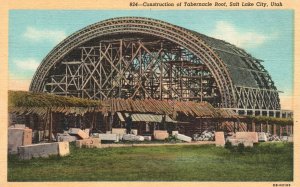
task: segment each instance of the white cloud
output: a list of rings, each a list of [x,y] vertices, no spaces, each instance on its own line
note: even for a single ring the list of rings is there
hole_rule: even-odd
[[[265,34],[259,33],[252,31],[247,31],[239,29],[236,26],[229,22],[225,21],[218,21],[216,24],[215,28],[212,33],[212,37],[218,38],[219,39],[224,40],[239,47],[246,48],[254,48],[259,46],[263,44],[269,40],[273,39],[277,37],[277,33],[269,33]]]
[[[23,35],[25,38],[36,42],[45,41],[57,43],[61,41],[65,38],[66,38],[66,34],[64,31],[58,30],[39,29],[33,27],[27,27],[24,34]]]
[[[17,67],[23,70],[27,70],[34,71],[36,70],[40,63],[40,62],[35,59],[31,58],[27,59],[17,59],[13,61],[16,66]]]

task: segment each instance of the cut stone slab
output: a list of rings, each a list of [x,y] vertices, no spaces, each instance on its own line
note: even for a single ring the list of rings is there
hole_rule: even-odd
[[[137,136],[133,134],[124,134],[123,136],[123,140],[130,141],[144,141],[144,137],[142,136]]]
[[[167,133],[167,131],[165,130],[155,130],[154,129],[153,134],[158,133]]]
[[[111,134],[112,132],[112,134],[116,134],[120,137],[117,138],[120,140],[122,140],[124,134],[126,134],[126,129],[124,128],[112,128]]]
[[[49,143],[35,144],[23,146],[18,147],[19,157],[20,159],[27,160],[33,158],[44,157],[48,157],[52,155],[56,155],[65,156],[69,154],[69,143],[67,142],[55,142],[53,143]]]
[[[11,154],[17,154],[18,152],[18,146],[22,146],[23,144],[23,133],[24,133],[23,129],[19,129],[11,128],[9,129],[8,130],[8,153]]]
[[[111,133],[114,134],[122,134],[120,135],[126,134],[126,129],[124,128],[112,128],[112,129]]]
[[[169,137],[169,133],[168,135],[167,131],[161,130],[154,130],[153,135],[154,135],[154,139],[159,140],[164,140]]]
[[[60,142],[76,142],[74,141],[78,140],[77,136],[72,136],[68,134],[62,134],[58,133],[57,136],[57,141]]]
[[[69,134],[76,135],[77,135],[81,138],[84,139],[89,138],[89,135],[85,133],[85,132],[78,128],[70,128],[69,130]]]
[[[149,141],[151,141],[152,137],[150,136],[143,136],[144,138],[144,140]]]
[[[138,135],[138,130],[136,129],[132,129],[131,132],[131,134]]]
[[[288,136],[282,136],[282,141],[288,141]]]
[[[31,145],[32,143],[32,129],[26,128],[24,129],[23,138],[23,145]]]
[[[119,135],[115,134],[107,134],[99,133],[98,136],[101,140],[108,141],[120,142],[119,141]]]
[[[239,146],[237,145],[242,144],[246,147],[253,147],[253,142],[245,139],[240,139],[232,138],[227,140],[233,145],[231,146]]]
[[[192,140],[192,138],[182,134],[176,134],[176,138],[183,141],[187,142],[191,142]]]
[[[244,141],[243,143],[245,147],[253,147],[253,142],[251,141]]]
[[[70,142],[58,142],[58,149],[59,155],[63,157],[64,156],[66,156],[70,154],[69,143]]]
[[[263,142],[264,142],[268,141],[266,133],[262,132],[258,132],[258,141]]]
[[[85,129],[83,130],[88,136],[90,133],[90,129]]]
[[[8,153],[11,154],[17,154],[18,152],[18,148],[19,146],[30,145],[32,144],[32,129],[24,128],[9,128],[8,131]]]
[[[25,124],[15,124],[8,127],[11,128],[19,128],[23,129],[27,127],[26,126]]]
[[[174,136],[180,133],[178,132],[180,131],[172,131],[172,136]]]
[[[254,143],[258,143],[258,133],[256,132],[236,132],[236,139],[241,139],[249,141],[252,141]]]
[[[81,147],[90,148],[100,148],[101,146],[100,139],[98,138],[87,138],[89,139],[76,140],[76,147],[83,148]]]
[[[224,147],[225,145],[225,139],[224,132],[215,132],[215,144],[216,146],[220,146]]]
[[[235,138],[231,138],[226,140],[231,143],[232,146],[237,146],[239,144],[239,140]]]

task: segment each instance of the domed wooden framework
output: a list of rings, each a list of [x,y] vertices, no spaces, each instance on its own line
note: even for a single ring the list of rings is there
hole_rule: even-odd
[[[72,95],[78,97],[94,99],[117,98],[126,98],[141,99],[145,98],[162,99],[170,99],[200,101],[208,101],[216,107],[231,108],[237,111],[251,111],[252,114],[272,111],[274,114],[280,107],[278,92],[270,76],[261,64],[260,60],[256,59],[241,49],[224,41],[215,39],[187,29],[158,20],[138,17],[120,17],[99,22],[81,29],[65,39],[52,50],[44,59],[35,74],[30,86],[30,90],[36,92],[48,92],[60,95]]]

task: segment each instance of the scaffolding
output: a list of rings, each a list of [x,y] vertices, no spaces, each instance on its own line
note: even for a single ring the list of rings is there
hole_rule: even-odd
[[[49,76],[48,81],[45,85],[45,91],[58,95],[73,96],[84,98],[95,99],[120,98],[145,99],[174,99],[182,101],[207,101],[216,105],[220,105],[220,95],[213,77],[206,66],[194,55],[186,49],[165,40],[145,41],[141,39],[122,39],[116,40],[112,39],[99,42],[98,46],[83,46],[79,48],[80,54],[80,58],[75,61],[63,61],[54,69],[60,69],[56,73]]]
[[[30,91],[37,92],[47,92],[59,95],[65,95],[93,99],[119,98],[173,100],[202,102],[207,101],[215,107],[232,109],[241,114],[281,116],[278,91],[271,77],[262,65],[262,61],[253,57],[242,49],[231,44],[175,25],[158,20],[138,17],[121,17],[105,20],[88,26],[76,32],[64,40],[51,51],[44,59],[35,74],[30,86]]]

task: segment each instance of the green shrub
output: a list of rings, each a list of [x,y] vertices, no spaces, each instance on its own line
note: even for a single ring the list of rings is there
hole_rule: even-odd
[[[245,152],[245,147],[243,143],[239,143],[237,147],[237,152],[241,154]]]
[[[165,139],[166,142],[176,143],[177,142],[181,142],[181,140],[180,140],[174,135],[175,136],[172,135]]]
[[[226,141],[225,146],[226,149],[232,150],[233,148],[232,143],[228,141]]]

